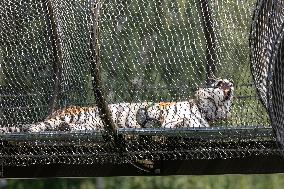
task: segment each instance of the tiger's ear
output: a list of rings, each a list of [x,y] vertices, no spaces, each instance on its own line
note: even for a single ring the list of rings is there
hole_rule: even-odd
[[[205,84],[205,87],[209,87],[213,85],[212,84],[214,83],[214,80],[208,79]]]
[[[214,77],[215,78],[208,78],[206,82],[206,86],[209,87],[207,86],[211,86],[216,82],[217,82],[218,79]]]
[[[231,83],[234,83],[232,78],[228,78],[227,80]]]
[[[197,98],[199,97],[199,95],[201,89],[200,88],[196,90],[194,95],[196,99]]]

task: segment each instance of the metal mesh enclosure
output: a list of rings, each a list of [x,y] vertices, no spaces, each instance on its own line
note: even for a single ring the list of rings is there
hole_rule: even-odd
[[[102,40],[102,63],[105,67],[106,87],[108,94],[109,102],[132,101],[181,101],[190,97],[194,96],[194,91],[206,81],[206,77],[216,76],[222,78],[232,79],[236,88],[236,98],[231,121],[223,125],[245,126],[252,125],[256,126],[268,124],[266,114],[262,107],[256,99],[256,95],[251,78],[249,68],[249,56],[248,41],[254,1],[249,2],[239,5],[234,2],[217,2],[210,4],[206,1],[180,2],[173,1],[165,2],[161,1],[152,3],[138,2],[130,2],[121,4],[116,1],[105,5],[112,8],[105,8],[102,20],[101,34]],[[247,104],[244,109],[242,104]],[[105,36],[111,33],[111,37]],[[215,65],[212,69],[210,64]],[[121,83],[115,85],[116,81]],[[132,48],[131,52],[128,47]]]
[[[282,38],[282,20],[282,7],[254,0],[241,1],[221,0],[212,1],[202,0],[189,1],[165,0],[152,1],[134,0],[121,1],[61,0],[26,0],[16,1],[4,0],[0,6],[0,93],[1,157],[5,166],[16,166],[42,164],[56,164],[131,163],[139,168],[150,170],[156,167],[155,161],[164,160],[213,159],[243,158],[253,156],[266,156],[279,154],[270,126],[270,121],[267,113],[268,91],[278,97],[282,87],[272,90],[267,83],[269,77],[271,61],[281,62],[276,56],[280,57],[281,52],[274,54],[275,42]],[[278,77],[272,82],[281,83],[281,68]],[[270,15],[280,20],[270,20]],[[272,7],[277,7],[276,13]],[[278,103],[276,97],[273,102]]]
[[[273,74],[272,86],[270,86],[269,95],[270,93],[270,113],[273,127],[277,137],[277,139],[280,143],[283,150],[284,145],[284,141],[283,122],[283,108],[282,103],[283,105],[282,98],[283,91],[282,93],[283,87],[283,83],[282,79],[283,75],[283,41],[281,38],[281,42],[280,42],[275,60],[275,65],[273,65],[275,70]]]
[[[45,118],[50,111],[70,104],[87,103],[88,92],[87,87],[90,78],[88,58],[89,40],[89,23],[86,18],[90,11],[86,8],[89,4],[82,2],[73,1],[63,3],[59,1],[50,2],[48,1],[4,1],[1,6],[1,94],[1,125],[14,125],[39,121]],[[69,16],[59,16],[68,12]],[[81,13],[77,15],[73,14],[72,11]],[[69,23],[74,23],[72,30]],[[55,103],[59,107],[53,107]]]
[[[254,16],[255,19],[252,26],[252,34],[251,43],[252,57],[251,55],[252,65],[251,63],[252,72],[259,94],[263,102],[267,108],[269,112],[272,124],[278,140],[283,147],[283,126],[282,115],[282,84],[282,58],[283,24],[283,1],[259,1],[257,9]]]

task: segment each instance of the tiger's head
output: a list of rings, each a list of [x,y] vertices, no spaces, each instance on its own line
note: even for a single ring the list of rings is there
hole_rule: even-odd
[[[198,108],[208,121],[213,121],[219,119],[227,119],[230,117],[230,113],[232,104],[234,89],[233,83],[230,81],[226,79],[217,79],[215,80],[214,80],[204,88],[199,88],[196,93],[195,95],[197,102]]]

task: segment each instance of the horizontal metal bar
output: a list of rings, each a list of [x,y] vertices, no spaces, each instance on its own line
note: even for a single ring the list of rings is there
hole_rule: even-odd
[[[256,126],[258,127],[249,126],[245,127],[237,128],[234,126],[226,126],[222,127],[200,128],[172,128],[174,129],[168,128],[151,128],[141,129],[127,128],[119,129],[118,133],[121,134],[131,134],[144,135],[177,136],[181,136],[193,138],[196,137],[200,138],[204,137],[208,137],[212,138],[217,137],[227,138],[240,137],[253,136],[262,137],[270,137],[274,134],[273,133],[271,128],[266,126]]]
[[[182,137],[194,139],[194,138],[203,139],[229,140],[240,139],[244,139],[255,140],[260,138],[263,140],[274,140],[272,128],[263,126],[248,126],[246,127],[237,128],[235,127],[225,127],[203,128],[178,128],[174,129],[164,128],[142,128],[137,129],[133,128],[121,128],[117,130],[117,135],[132,135],[169,137]],[[101,141],[103,138],[103,133],[100,131],[95,131],[90,130],[90,131],[63,132],[54,131],[50,132],[28,133],[14,133],[0,134],[0,140],[17,141],[44,141],[49,140],[53,141],[76,140],[80,139],[81,141],[88,140],[96,140]]]

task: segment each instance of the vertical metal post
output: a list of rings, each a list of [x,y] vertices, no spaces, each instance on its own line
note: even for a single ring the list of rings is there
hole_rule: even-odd
[[[49,112],[50,114],[57,108],[59,99],[60,87],[61,80],[62,74],[62,64],[63,60],[62,49],[59,35],[58,30],[58,23],[55,15],[54,10],[52,3],[52,0],[42,0],[44,9],[45,9],[46,20],[49,34],[51,39],[52,47],[52,51],[54,56],[53,67],[53,80],[54,78],[53,94],[52,98],[50,101],[50,106]]]
[[[3,107],[2,103],[3,103],[2,99],[2,95],[3,95],[1,91],[2,91],[2,83],[4,83],[4,67],[3,69],[4,65],[4,62],[2,54],[2,50],[0,48],[0,127],[4,125],[4,118]],[[1,40],[0,42],[1,44]]]
[[[92,4],[91,19],[92,23],[91,24],[91,32],[90,53],[91,73],[93,77],[93,85],[94,93],[101,118],[104,124],[105,128],[107,132],[107,136],[114,144],[117,148],[119,154],[123,156],[123,152],[125,152],[124,139],[116,134],[116,128],[111,116],[108,106],[105,99],[102,85],[101,80],[101,72],[100,55],[99,57],[100,49],[99,36],[100,18],[101,4],[101,0],[93,0]],[[150,172],[144,165],[144,161],[140,162],[134,162],[129,161],[130,164],[143,171]]]
[[[91,32],[90,51],[91,55],[90,56],[91,72],[93,79],[93,87],[94,93],[101,118],[105,126],[105,130],[108,132],[108,136],[111,136],[114,140],[116,136],[116,128],[111,117],[111,116],[104,94],[101,79],[101,73],[100,54],[99,32],[100,22],[100,18],[101,4],[100,0],[93,0],[92,4],[91,19]]]
[[[207,84],[211,79],[216,77],[216,39],[213,26],[213,22],[211,14],[210,6],[209,5],[208,0],[198,0],[198,3],[200,7],[201,19],[202,19],[203,31],[205,36],[206,44],[206,80]]]

